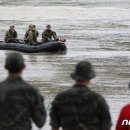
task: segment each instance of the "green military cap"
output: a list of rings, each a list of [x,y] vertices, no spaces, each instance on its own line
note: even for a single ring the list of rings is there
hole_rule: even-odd
[[[6,61],[6,65],[10,66],[15,65],[19,65],[24,64],[24,60],[22,55],[19,53],[11,53],[7,56]]]
[[[12,67],[17,66],[18,67],[24,64],[24,60],[23,56],[19,53],[11,53],[7,56],[5,65],[9,67]]]

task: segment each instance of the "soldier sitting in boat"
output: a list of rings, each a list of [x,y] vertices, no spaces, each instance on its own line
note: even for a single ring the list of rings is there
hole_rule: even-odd
[[[36,31],[35,25],[33,25],[30,30],[30,32],[29,30],[27,36],[26,41],[27,43],[33,45],[37,44],[37,38],[39,33],[37,32],[39,31]]]
[[[10,29],[6,32],[5,37],[5,39],[4,39],[6,43],[18,43],[20,41],[16,38],[18,37],[16,30],[15,32],[15,26],[14,25],[10,26]]]
[[[46,28],[46,29],[42,34],[42,38],[41,42],[44,43],[52,41],[53,39],[57,41],[58,39],[56,34],[57,33],[51,30],[51,25],[47,25]]]
[[[29,24],[29,28],[26,32],[24,39],[26,41],[29,33],[32,29],[33,27],[32,23],[30,26]]]

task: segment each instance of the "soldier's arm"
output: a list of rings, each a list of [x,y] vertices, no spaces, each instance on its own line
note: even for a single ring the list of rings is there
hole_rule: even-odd
[[[99,114],[98,112],[100,121],[101,125],[100,123],[101,127],[101,130],[110,130],[112,125],[110,111],[109,113],[109,108],[104,98],[102,96],[101,98],[100,96],[99,101],[98,107],[99,105],[98,110]]]
[[[16,34],[15,38],[17,39],[18,37],[17,31]]]
[[[53,38],[56,39],[57,37],[57,36],[56,32],[53,32]]]
[[[52,105],[50,113],[50,124],[52,128],[52,130],[58,130],[60,126],[60,118],[58,114],[58,110],[59,112],[58,108],[58,104],[56,102],[56,98],[52,103]]]
[[[6,32],[4,40],[6,41],[7,39],[7,32]]]
[[[8,42],[9,38],[8,34],[9,36],[9,34],[10,33],[6,32],[4,40],[6,41],[4,42]]]
[[[30,111],[33,122],[40,128],[45,124],[46,116],[46,112],[44,104],[44,100],[42,96],[41,96],[37,90],[36,89],[33,95],[35,99],[33,100],[36,101],[32,103],[34,104],[30,107]]]
[[[24,38],[25,39],[27,39],[28,35],[28,31],[26,31]]]
[[[39,36],[39,32],[37,30],[37,38]]]
[[[47,37],[45,32],[42,33],[42,38],[46,38]]]

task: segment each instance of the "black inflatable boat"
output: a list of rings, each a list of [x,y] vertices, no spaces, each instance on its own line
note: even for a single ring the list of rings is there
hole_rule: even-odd
[[[59,42],[55,41],[49,42],[44,44],[38,43],[38,45],[33,45],[33,46],[23,43],[6,43],[2,41],[0,41],[0,50],[12,50],[28,53],[33,53],[48,52],[56,52],[60,51],[58,52],[66,51],[67,49],[66,45],[65,44],[65,43],[58,41]]]

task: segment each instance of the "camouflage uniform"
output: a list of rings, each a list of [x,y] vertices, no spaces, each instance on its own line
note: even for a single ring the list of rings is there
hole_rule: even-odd
[[[17,41],[17,36],[18,36],[16,31],[14,29],[14,32],[13,32],[10,30],[6,32],[5,38],[5,42],[8,42],[6,43],[11,42],[17,42],[18,40]]]
[[[111,119],[108,106],[105,101],[103,97],[100,95],[91,90],[87,87],[83,85],[74,85],[73,87],[57,95],[55,99],[52,104],[51,112],[50,113],[51,121],[50,126],[51,124],[52,128],[57,128],[62,127],[63,129],[64,130],[109,130],[111,126]]]
[[[29,29],[28,31],[27,29],[24,39],[27,40],[28,35],[31,30]]]
[[[51,30],[45,30],[42,34],[42,40],[40,41],[44,42],[48,42],[48,38],[51,39],[52,39],[52,36],[55,40],[56,36],[56,32],[55,32]]]
[[[37,32],[30,30],[28,33],[27,38],[27,42],[31,44],[36,44],[37,42],[38,32]]]
[[[26,31],[25,38],[24,39],[26,40],[29,34],[29,33],[31,30],[30,29]],[[35,34],[36,32],[36,37],[40,36],[39,35],[39,33],[36,29]]]
[[[19,77],[13,76],[15,75],[10,75],[6,80],[1,83],[0,84],[0,130],[31,130],[32,126],[31,124],[31,120],[40,128],[44,125],[46,117],[46,113],[45,108],[43,102],[43,98],[36,89],[35,89],[30,85],[28,84]]]

